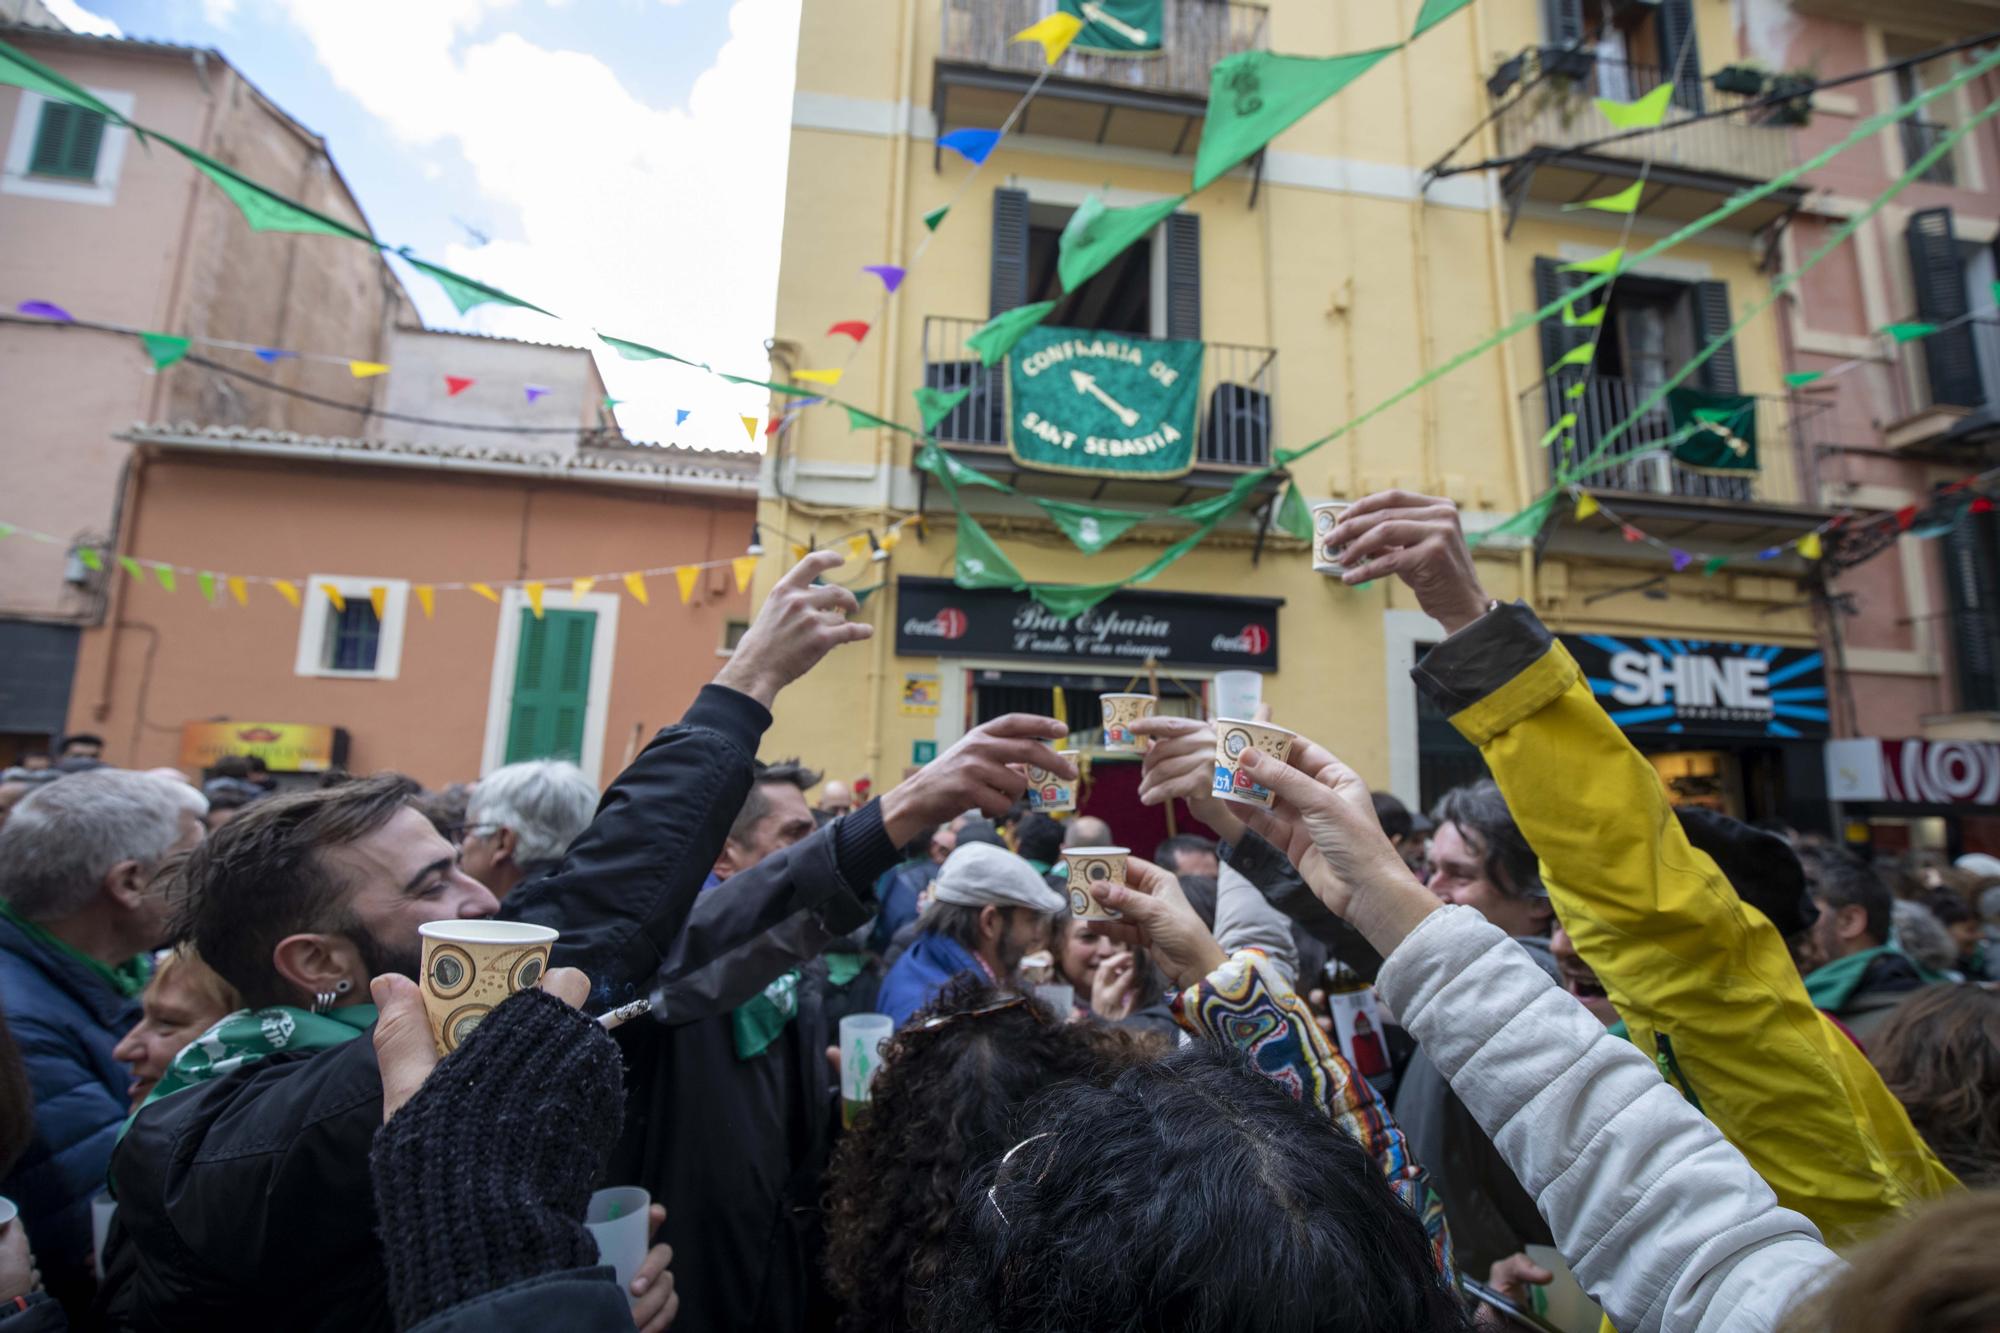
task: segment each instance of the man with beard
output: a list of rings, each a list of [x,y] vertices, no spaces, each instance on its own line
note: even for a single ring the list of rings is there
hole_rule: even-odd
[[[947,859],[933,887],[933,902],[920,919],[918,936],[885,976],[877,1005],[900,1026],[957,975],[977,974],[989,985],[1009,986],[1024,954],[1044,945],[1050,916],[1067,908],[1065,898],[1047,885],[1025,860],[1006,849],[983,843],[963,843]]]

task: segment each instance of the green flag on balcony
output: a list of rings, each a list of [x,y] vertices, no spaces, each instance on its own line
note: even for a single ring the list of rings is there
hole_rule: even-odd
[[[1052,299],[1013,308],[995,316],[966,338],[965,346],[977,354],[983,366],[991,367],[1004,359],[1019,340],[1055,309],[1057,301]]]
[[[1681,386],[1668,392],[1666,403],[1674,429],[1673,458],[1682,466],[1700,471],[1733,473],[1754,472],[1758,467],[1756,435],[1757,400],[1745,395],[1717,394]]]
[[[1150,233],[1185,201],[1185,195],[1142,205],[1118,208],[1108,207],[1093,193],[1078,207],[1059,237],[1058,273],[1065,293],[1074,291],[1141,238]]]
[[[1279,55],[1263,51],[1242,52],[1220,60],[1213,66],[1208,113],[1197,152],[1193,184],[1197,192],[1268,144],[1275,137],[1401,47],[1397,45],[1346,55],[1323,58]]]
[[[1119,56],[1138,57],[1155,56],[1162,50],[1164,0],[1058,0],[1057,11],[1075,16],[1083,23],[1069,49]]]
[[[1009,451],[1018,462],[1037,469],[1102,476],[1168,478],[1184,475],[1193,465],[1204,345],[1199,341],[1147,339],[1078,329],[1037,327],[1022,336],[1009,360]]]

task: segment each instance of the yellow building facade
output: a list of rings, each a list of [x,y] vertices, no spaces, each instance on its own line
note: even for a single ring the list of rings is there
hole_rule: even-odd
[[[1560,266],[1617,246],[1627,217],[1564,207],[1647,177],[1628,245],[1634,251],[1790,164],[1786,130],[1725,116],[1673,131],[1673,122],[1719,106],[1704,77],[1736,52],[1729,0],[1672,0],[1618,20],[1557,0],[1480,0],[1386,60],[1204,192],[1062,304],[1048,322],[1205,343],[1195,470],[1172,482],[1063,476],[1017,465],[1005,448],[1005,375],[980,369],[964,338],[1000,309],[1057,296],[1056,236],[1088,195],[1122,207],[1187,193],[1214,60],[1241,49],[1321,56],[1393,45],[1409,35],[1419,2],[1164,0],[1162,52],[1146,60],[1068,52],[978,171],[936,141],[959,127],[998,128],[1042,70],[1040,50],[1007,37],[1054,9],[1054,0],[804,0],[772,375],[844,366],[837,397],[881,416],[915,424],[914,388],[975,390],[934,432],[951,456],[1018,491],[964,490],[962,499],[1028,580],[1093,584],[1129,575],[1190,531],[1186,522],[1147,521],[1096,555],[1084,555],[1029,500],[1035,495],[1150,512],[1216,493],[1245,472],[1334,430],[1550,298]],[[1120,592],[1077,625],[1052,625],[1019,594],[951,589],[956,526],[950,501],[912,462],[919,441],[823,410],[797,413],[771,441],[761,485],[759,599],[788,564],[789,548],[921,515],[880,562],[856,561],[836,577],[863,590],[874,640],[844,651],[783,698],[768,748],[883,786],[987,716],[1062,698],[1083,742],[1096,722],[1090,695],[1146,676],[1150,650],[1171,710],[1197,711],[1217,670],[1256,666],[1276,721],[1329,744],[1371,781],[1414,804],[1478,770],[1439,719],[1422,717],[1408,666],[1438,631],[1394,580],[1355,590],[1312,570],[1308,547],[1275,528],[1276,481],[1142,592]],[[1676,789],[1756,817],[1824,797],[1810,717],[1764,729],[1757,680],[1809,655],[1815,631],[1790,555],[1706,575],[1563,506],[1539,539],[1484,542],[1479,570],[1495,597],[1527,597],[1556,629],[1625,650],[1616,685]],[[1564,334],[1527,330],[1291,466],[1307,500],[1351,498],[1392,485],[1452,496],[1473,532],[1493,527],[1551,484],[1549,363]],[[1774,322],[1752,322],[1703,376],[1704,387],[1758,396],[1759,471],[1724,479],[1688,472],[1656,453],[1604,476],[1603,502],[1661,539],[1702,551],[1753,552],[1807,532],[1820,517],[1802,506]],[[1786,195],[1618,280],[1578,432],[1584,447],[1769,287],[1765,262]],[[1676,74],[1675,110],[1661,134],[1602,147],[1593,95],[1634,97]],[[1708,711],[1646,703],[1646,680],[1677,682]],[[1528,154],[1528,166],[1431,174],[1450,165]],[[909,270],[893,295],[861,268],[875,263]],[[1629,449],[1668,433],[1649,417],[1626,434]],[[858,346],[831,326],[859,318],[872,326]],[[1789,678],[1810,691],[1812,665]]]

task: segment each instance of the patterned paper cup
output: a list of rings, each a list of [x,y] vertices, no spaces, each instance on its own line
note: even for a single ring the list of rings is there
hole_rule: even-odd
[[[1032,764],[1020,765],[1028,784],[1025,795],[1028,810],[1056,814],[1075,811],[1075,785],[1073,781]],[[1070,750],[1057,750],[1057,755],[1070,759],[1073,765],[1078,762],[1078,752]]]
[[[1145,741],[1131,731],[1131,724],[1142,718],[1154,716],[1158,700],[1154,695],[1131,693],[1109,693],[1099,696],[1103,713],[1102,732],[1102,748],[1108,753],[1144,753]]]
[[[457,919],[424,923],[418,928],[423,941],[421,986],[434,1039],[441,1055],[453,1051],[491,1010],[512,993],[534,986],[547,968],[551,947],[559,933],[553,929],[525,923],[490,919]]]
[[[1071,912],[1074,917],[1095,920],[1121,920],[1123,914],[1106,906],[1096,897],[1096,891],[1107,885],[1125,885],[1129,849],[1121,847],[1078,847],[1065,850]]]
[[[1242,757],[1249,749],[1261,750],[1281,762],[1286,759],[1296,734],[1282,728],[1257,722],[1225,718],[1215,721],[1216,741],[1212,795],[1226,800],[1267,809],[1273,804],[1273,792],[1255,782],[1239,769]]]
[[[1331,533],[1352,503],[1344,501],[1328,501],[1311,505],[1313,532],[1313,570],[1336,578],[1345,572],[1340,550],[1333,545]]]

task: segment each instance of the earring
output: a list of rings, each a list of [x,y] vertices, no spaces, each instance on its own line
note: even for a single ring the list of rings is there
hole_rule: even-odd
[[[337,997],[337,992],[330,991],[316,993],[310,1011],[315,1014],[324,1014],[329,1011]]]
[[[335,987],[335,994],[339,996],[345,996],[352,990],[352,983],[350,979],[346,978],[342,978],[337,983]]]

